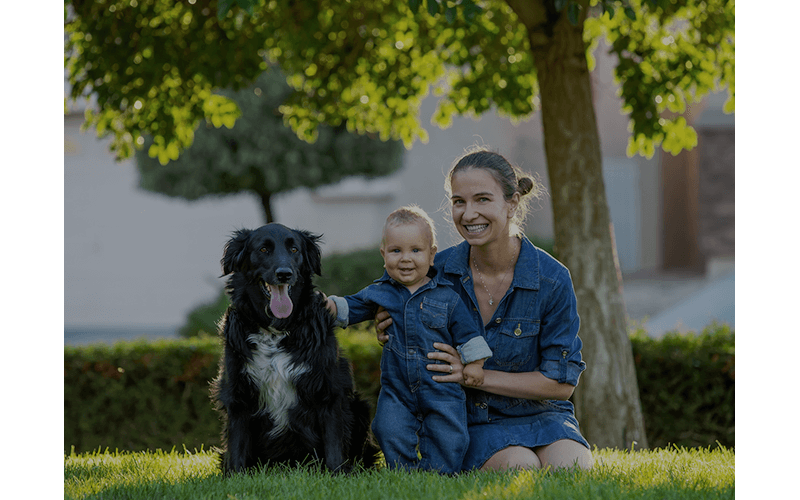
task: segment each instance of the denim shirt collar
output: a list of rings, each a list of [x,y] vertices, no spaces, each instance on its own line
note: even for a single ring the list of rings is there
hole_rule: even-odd
[[[422,288],[427,288],[429,287],[434,288],[440,285],[443,285],[452,287],[452,283],[443,276],[445,275],[439,275],[435,267],[431,266],[427,274],[431,281]],[[374,283],[387,282],[396,286],[403,286],[388,275],[388,273],[385,269],[382,276],[374,281]]]
[[[534,246],[526,236],[522,235],[520,255],[515,266],[514,276],[511,287],[539,290],[540,286],[540,257],[538,249]],[[468,242],[464,241],[453,248],[444,265],[444,273],[465,277],[471,275],[469,267],[469,254],[470,246]]]

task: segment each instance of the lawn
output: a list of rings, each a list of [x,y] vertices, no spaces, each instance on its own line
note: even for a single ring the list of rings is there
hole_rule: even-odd
[[[127,452],[97,452],[64,456],[64,498],[168,499],[287,499],[330,498],[339,500],[406,499],[411,500],[546,499],[733,499],[735,491],[735,455],[733,450],[719,447],[713,449],[675,448],[637,451],[595,450],[596,467],[590,471],[511,471],[500,473],[468,473],[449,478],[430,473],[408,473],[385,470],[360,471],[350,475],[333,475],[313,467],[290,469],[278,467],[247,475],[223,478],[216,469],[216,456],[207,450],[193,453],[185,451],[133,453]]]

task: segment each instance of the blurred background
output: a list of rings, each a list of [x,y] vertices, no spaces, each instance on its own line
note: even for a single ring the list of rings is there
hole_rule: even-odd
[[[537,177],[549,191],[539,116],[516,124],[489,111],[477,120],[455,117],[452,126],[444,130],[428,125],[429,141],[386,153],[387,162],[400,162],[390,175],[350,176],[324,186],[294,189],[271,196],[271,214],[266,214],[262,197],[253,192],[206,194],[162,194],[175,187],[158,180],[143,179],[148,167],[134,159],[116,163],[106,140],[97,140],[94,130],[80,132],[86,102],[70,103],[64,118],[64,341],[69,345],[125,339],[173,337],[195,307],[216,300],[223,286],[219,262],[225,243],[235,229],[259,227],[270,217],[278,223],[323,234],[323,256],[377,247],[385,215],[402,204],[417,203],[437,222],[440,249],[459,241],[447,218],[443,187],[445,172],[466,147],[487,145]],[[596,51],[597,67],[591,76],[603,154],[604,173],[628,315],[654,337],[674,329],[699,331],[714,320],[735,326],[734,115],[721,113],[725,95],[711,95],[699,104],[690,105],[685,117],[698,132],[698,147],[675,156],[660,150],[650,159],[625,154],[629,134],[612,74],[613,65],[602,42]],[[541,197],[527,223],[526,233],[537,242],[552,243],[553,231],[549,196]],[[430,96],[422,103],[422,123],[430,123],[437,97]]]

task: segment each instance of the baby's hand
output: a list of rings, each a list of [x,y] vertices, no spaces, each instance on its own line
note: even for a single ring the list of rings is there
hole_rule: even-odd
[[[325,301],[325,305],[329,312],[335,317],[338,315],[338,311],[337,307],[335,303],[331,298],[326,296],[323,292],[317,290],[317,293],[321,294]]]
[[[484,372],[481,364],[475,363],[465,365],[462,371],[464,381],[464,385],[472,387],[478,387],[482,385],[484,380]]]

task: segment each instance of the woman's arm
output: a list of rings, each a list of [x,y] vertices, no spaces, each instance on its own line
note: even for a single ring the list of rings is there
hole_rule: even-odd
[[[484,382],[478,389],[487,392],[504,396],[536,400],[552,399],[557,400],[567,400],[572,394],[575,387],[567,383],[560,383],[545,376],[541,372],[535,371],[531,372],[511,373],[484,369]],[[440,351],[427,354],[429,359],[442,361],[446,364],[433,364],[427,365],[427,370],[445,373],[445,375],[433,375],[433,380],[439,382],[450,382],[463,383],[463,365],[456,349],[449,345],[441,343],[434,343],[434,347]],[[449,373],[449,365],[453,365],[453,372]]]
[[[560,383],[545,376],[540,371],[513,373],[491,370],[484,370],[484,382],[478,389],[495,394],[510,397],[537,400],[549,399],[554,400],[566,400],[570,398],[575,387],[567,383]]]

